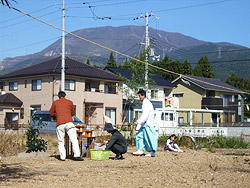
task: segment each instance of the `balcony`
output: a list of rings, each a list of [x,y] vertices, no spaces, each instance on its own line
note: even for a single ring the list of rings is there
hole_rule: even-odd
[[[217,110],[223,110],[223,100],[222,98],[208,97],[203,97],[201,103],[202,109]]]

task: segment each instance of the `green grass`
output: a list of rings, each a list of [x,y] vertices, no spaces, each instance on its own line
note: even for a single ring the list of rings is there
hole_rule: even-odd
[[[238,148],[244,149],[249,148],[249,144],[245,142],[244,142],[243,138],[239,137],[225,137],[221,136],[204,138],[196,138],[194,143],[191,138],[187,136],[179,136],[174,142],[180,146],[189,148],[194,149],[206,148],[211,152],[215,152],[215,148],[227,148],[240,149]],[[169,138],[169,135],[161,135],[163,136],[159,137],[158,142],[159,146],[164,147],[168,138]]]

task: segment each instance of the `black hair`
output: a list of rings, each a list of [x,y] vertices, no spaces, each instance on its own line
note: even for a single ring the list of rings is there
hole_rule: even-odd
[[[169,136],[169,140],[171,137],[175,137],[176,140],[177,136],[174,134],[173,134]]]
[[[144,96],[146,97],[146,92],[142,89],[140,89],[137,94],[141,94],[139,95]]]
[[[59,91],[58,96],[59,98],[67,96],[65,95],[67,94],[63,91]]]

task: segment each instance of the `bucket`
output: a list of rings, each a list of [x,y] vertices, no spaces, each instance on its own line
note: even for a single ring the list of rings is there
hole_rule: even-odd
[[[108,160],[110,155],[110,150],[98,149],[90,149],[91,159],[92,160]]]

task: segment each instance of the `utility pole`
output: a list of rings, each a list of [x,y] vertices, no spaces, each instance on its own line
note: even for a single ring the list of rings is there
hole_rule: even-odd
[[[156,14],[152,14],[152,11],[149,15],[148,12],[146,12],[145,16],[142,15],[134,19],[134,20],[142,18],[145,18],[146,22],[145,31],[145,50],[147,51],[149,46],[150,46],[149,34],[148,29],[148,18],[155,15]],[[146,53],[145,62],[146,60],[145,69],[145,86],[146,88],[145,89],[147,93],[148,89],[148,52]]]
[[[64,91],[65,89],[65,31],[64,33],[65,29],[65,0],[63,0],[62,15],[62,31],[63,29],[62,34],[62,55],[61,70],[61,91]]]

